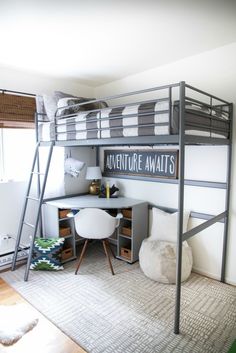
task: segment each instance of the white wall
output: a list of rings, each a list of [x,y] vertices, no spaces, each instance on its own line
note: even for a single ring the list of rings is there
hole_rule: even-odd
[[[194,86],[231,102],[236,103],[235,89],[236,85],[236,43],[229,45],[164,66],[143,72],[96,88],[95,96],[102,97],[181,81],[185,81]],[[224,181],[226,161],[224,152],[225,147],[193,147],[186,147],[186,178],[220,181]],[[222,238],[222,224],[217,224],[194,237],[190,241],[194,255],[194,267],[197,271],[219,279],[220,273]],[[111,182],[116,182],[120,188],[122,193],[128,196],[147,200],[163,206],[176,207],[177,203],[177,189],[175,185],[117,179],[112,179]],[[204,188],[186,187],[185,206],[191,210],[208,213],[220,213],[224,207],[224,191]],[[233,136],[233,154],[231,200],[230,213],[229,237],[227,267],[226,276],[227,282],[236,284],[236,260],[235,256],[236,240],[236,198],[235,193],[236,157],[235,130]],[[201,159],[204,167],[201,173],[198,167],[198,163]],[[198,224],[200,220],[191,220],[194,224]]]
[[[55,90],[59,90],[81,96],[82,95],[89,97],[94,94],[91,88],[77,83],[72,80],[58,79],[37,75],[25,73],[20,71],[7,69],[3,67],[0,67],[0,75],[1,79],[0,84],[0,88],[38,94],[48,93],[49,94]],[[5,234],[16,235],[27,184],[26,182],[5,182],[0,184],[0,236]],[[65,148],[56,148],[53,154],[53,158],[50,170],[48,186],[46,192],[47,197],[62,195],[66,192],[83,192],[87,191],[87,183],[81,182],[82,179],[78,179],[78,184],[68,178],[64,178],[64,172],[63,168],[65,153]],[[87,148],[86,151],[81,148],[80,157],[85,159],[88,163],[92,163]]]
[[[70,175],[66,175],[64,181],[65,179],[65,194],[68,195],[76,193],[88,192],[89,188],[89,185],[91,181],[85,179],[87,166],[95,166],[96,164],[96,153],[94,148],[90,147],[80,147],[82,148],[74,147],[69,147],[65,149],[65,155],[79,160],[85,163],[84,167],[81,171],[78,178],[71,177]]]
[[[91,88],[87,86],[80,84],[76,81],[72,80],[68,80],[61,78],[56,78],[35,74],[26,73],[23,71],[16,70],[3,67],[0,67],[0,75],[1,79],[0,84],[1,84],[0,88],[3,89],[14,90],[19,91],[36,94],[49,94],[56,90],[74,94],[79,95],[84,95],[89,97],[93,92]]]

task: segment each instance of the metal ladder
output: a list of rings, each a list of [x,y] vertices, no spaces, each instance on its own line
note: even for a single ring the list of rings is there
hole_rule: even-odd
[[[27,264],[25,272],[24,279],[26,281],[28,280],[29,272],[32,256],[35,238],[36,236],[40,218],[41,214],[41,210],[47,179],[49,169],[52,155],[53,149],[55,143],[51,141],[50,145],[47,158],[45,173],[39,173],[39,149],[40,143],[37,143],[34,156],[29,180],[25,199],[22,212],[18,230],[16,241],[15,249],[12,264],[12,271],[14,271],[16,267],[17,256],[20,249],[20,243],[22,235],[23,227],[26,226],[32,228],[34,231],[32,237],[30,237],[30,243]],[[25,220],[26,212],[29,200],[32,200],[38,203],[35,222],[33,225]],[[38,197],[32,197],[30,194],[32,184],[33,176],[38,174],[38,178],[42,175],[44,175],[41,191],[40,188],[40,183],[38,179]]]

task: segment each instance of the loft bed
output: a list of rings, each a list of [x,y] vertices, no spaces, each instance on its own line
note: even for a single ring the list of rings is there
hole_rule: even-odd
[[[66,98],[70,105],[60,106],[60,99],[53,119],[45,119],[45,114],[37,114],[36,123],[38,130],[38,141],[42,142],[55,141],[55,145],[109,145],[175,143],[179,141],[181,113],[182,105],[184,105],[185,116],[184,121],[185,143],[194,143],[227,144],[230,136],[231,110],[229,103],[185,84],[185,88],[191,92],[203,96],[202,100],[196,99],[190,95],[181,97],[180,92],[180,83],[164,86],[93,100]],[[132,102],[115,104],[118,100],[130,98],[131,96],[140,97],[150,95],[151,99],[149,97],[144,100],[137,99]],[[81,103],[73,104],[76,100]],[[98,109],[99,105],[103,107]]]
[[[182,247],[182,242],[219,221],[224,223],[224,235],[222,255],[221,281],[225,283],[225,272],[228,226],[232,144],[232,104],[210,94],[186,84],[184,81],[179,83],[98,99],[87,100],[81,97],[78,103],[73,104],[73,100],[67,105],[59,103],[52,120],[48,120],[42,108],[36,115],[37,145],[27,195],[29,195],[33,171],[36,165],[38,169],[36,173],[40,174],[39,166],[37,165],[39,145],[50,145],[44,181],[39,193],[39,205],[33,238],[29,253],[25,276],[25,280],[28,280],[29,269],[33,246],[33,241],[36,236],[47,178],[48,171],[54,146],[92,146],[96,148],[107,146],[143,145],[147,146],[162,145],[177,145],[179,150],[178,169],[178,179],[174,182],[178,183],[178,228],[177,251],[176,298],[174,328],[174,333],[179,334],[180,318]],[[183,234],[184,188],[187,183],[184,177],[185,171],[185,145],[196,145],[227,145],[227,174],[225,183],[191,181],[191,185],[221,188],[225,189],[226,194],[225,211],[215,216],[204,214],[199,214],[199,218],[207,220]],[[18,232],[16,248],[12,268],[14,270],[23,226],[28,196],[26,199]],[[169,179],[165,182],[173,182]]]

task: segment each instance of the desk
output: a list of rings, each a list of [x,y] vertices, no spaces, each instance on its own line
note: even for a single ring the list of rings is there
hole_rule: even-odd
[[[141,200],[123,197],[106,199],[91,195],[83,195],[79,196],[64,198],[46,202],[43,206],[43,232],[45,237],[54,237],[65,236],[65,252],[64,261],[68,261],[76,258],[76,243],[83,241],[75,231],[73,218],[69,218],[65,215],[72,209],[93,208],[98,208],[111,211],[114,216],[118,212],[124,213],[119,229],[109,239],[117,248],[117,258],[124,260],[130,263],[137,261],[140,247],[143,239],[147,237],[148,231],[148,203]]]

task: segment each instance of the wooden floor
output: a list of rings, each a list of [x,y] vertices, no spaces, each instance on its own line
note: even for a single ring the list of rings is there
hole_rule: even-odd
[[[0,278],[0,304],[6,305],[10,305],[18,303],[24,303],[28,305],[32,308],[37,312],[37,316],[39,320],[38,324],[29,332],[24,335],[19,341],[14,344],[10,346],[4,346],[0,343],[0,353],[24,353],[28,352],[41,353],[87,353],[67,336],[63,333],[53,324],[35,309],[27,302],[13,289],[5,282]]]

